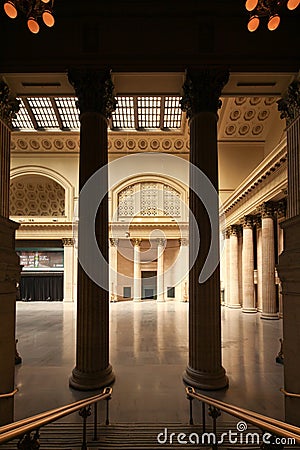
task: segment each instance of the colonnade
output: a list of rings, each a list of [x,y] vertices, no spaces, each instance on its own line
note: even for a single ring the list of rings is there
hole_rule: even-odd
[[[231,225],[225,232],[225,305],[231,308],[242,308],[243,313],[250,313],[261,312],[261,319],[278,319],[282,313],[279,297],[278,277],[275,269],[279,254],[282,250],[282,230],[278,225],[284,218],[286,201],[276,202],[269,201],[262,204],[257,208],[259,214],[246,215],[236,224]]]

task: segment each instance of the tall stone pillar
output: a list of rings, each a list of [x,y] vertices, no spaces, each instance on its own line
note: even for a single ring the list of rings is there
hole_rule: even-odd
[[[157,239],[157,302],[161,302],[165,301],[164,286],[164,258],[165,240],[163,239]]]
[[[206,210],[197,194],[191,187],[197,186],[198,176],[191,166],[190,171],[190,180],[189,203],[190,213],[193,214],[198,225],[201,238],[200,249],[195,262],[189,273],[189,363],[183,376],[184,382],[197,388],[211,390],[225,388],[228,384],[228,380],[221,362],[220,276],[219,264],[207,281],[199,284],[199,276],[204,265],[211,243],[211,225]],[[218,193],[218,186],[217,111],[221,103],[219,99],[222,89],[228,80],[228,72],[219,70],[209,69],[197,72],[188,71],[183,88],[184,92],[181,103],[183,111],[187,112],[190,128],[190,163],[205,173]],[[197,245],[197,234],[190,222],[189,233],[190,255],[190,267],[192,263],[194,250]],[[215,233],[219,238],[219,221],[212,224]]]
[[[0,168],[1,172],[0,181],[0,363],[1,367],[0,372],[0,426],[13,421],[14,405],[15,375],[15,311],[17,289],[15,284],[19,281],[20,275],[19,259],[15,252],[15,232],[19,225],[9,220],[9,204],[10,148],[11,126],[12,120],[18,110],[18,102],[10,98],[9,88],[4,82],[0,81]],[[1,398],[1,394],[8,395],[6,398]]]
[[[278,102],[281,117],[286,119],[286,124],[288,156],[288,191],[287,220],[281,223],[284,233],[284,250],[279,258],[278,272],[282,283],[283,307],[284,371],[284,382],[286,394],[285,399],[285,405],[286,421],[300,427],[300,379],[299,375],[300,359],[300,336],[299,329],[300,307],[300,81],[294,81],[289,87],[286,96]]]
[[[141,301],[142,296],[141,289],[142,289],[141,282],[141,277],[140,256],[140,251],[141,239],[135,239],[133,240],[134,250],[134,274],[133,295],[133,301]]]
[[[239,275],[239,250],[238,239],[240,232],[240,225],[232,225],[230,228],[230,295],[228,305],[228,307],[232,308],[237,309],[241,307],[240,300]]]
[[[84,270],[78,261],[77,314],[77,333],[76,366],[73,370],[70,380],[70,386],[79,390],[94,390],[110,384],[114,381],[114,375],[109,360],[109,294],[107,290],[97,285]],[[116,105],[113,95],[113,85],[108,71],[95,71],[74,69],[69,71],[69,81],[74,87],[78,100],[78,104],[80,111],[80,152],[79,189],[81,190],[89,178],[98,170],[107,166],[108,161],[107,142],[107,120]],[[106,194],[101,203],[96,216],[95,227],[95,233],[98,245],[103,256],[108,262],[108,200]],[[99,269],[109,285],[108,265],[103,264]],[[102,183],[108,188],[107,169],[103,174]],[[79,224],[86,219],[81,216],[81,205],[79,201]],[[78,247],[80,256],[81,237],[79,233]]]
[[[278,257],[284,250],[284,236],[283,229],[280,224],[286,220],[286,211],[287,203],[286,199],[282,199],[284,200],[279,201],[277,207],[277,224],[278,246],[277,248],[278,252]],[[283,318],[283,305],[282,286],[280,278],[278,272],[278,268],[276,268],[276,278],[278,285],[279,307],[279,313],[278,311],[279,318]]]
[[[256,234],[257,256],[257,309],[260,313],[262,310],[262,234],[261,221],[261,217],[260,215],[256,215],[254,220],[255,222],[256,230]]]
[[[62,240],[64,248],[64,288],[63,297],[64,301],[74,301],[74,291],[73,293],[74,285],[74,238],[63,238]]]
[[[225,306],[229,306],[230,298],[230,230],[228,227],[225,231],[225,282]]]
[[[179,239],[180,251],[180,258],[179,263],[184,265],[183,269],[183,271],[181,267],[180,273],[182,278],[181,285],[181,291],[180,300],[184,302],[187,302],[189,298],[188,289],[188,284],[189,262],[189,243],[187,238],[181,238]],[[184,274],[184,277],[182,277],[182,274]]]
[[[109,266],[110,270],[109,274],[110,284],[109,282],[110,290],[110,301],[113,302],[117,302],[118,300],[117,290],[118,282],[117,264],[118,258],[117,260],[118,252],[118,239],[114,238],[110,238],[109,257]]]
[[[277,312],[275,280],[275,255],[274,232],[274,210],[273,203],[269,202],[265,202],[260,208],[262,220],[262,308],[261,319],[278,319],[279,317]]]
[[[255,307],[254,276],[254,260],[253,237],[253,221],[251,216],[245,216],[243,222],[243,239],[242,262],[242,280],[243,294],[243,306],[242,311],[246,313],[252,313],[257,312],[257,308]]]

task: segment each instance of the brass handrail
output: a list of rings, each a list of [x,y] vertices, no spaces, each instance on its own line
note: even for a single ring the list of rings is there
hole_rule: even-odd
[[[8,393],[2,394],[0,394],[0,399],[4,399],[13,397],[18,391],[18,388],[17,388],[12,391]]]
[[[112,387],[103,388],[103,393],[84,399],[80,400],[70,404],[44,412],[28,418],[0,427],[0,444],[11,440],[29,433],[42,427],[57,420],[98,402],[110,398],[112,393]]]
[[[300,398],[300,394],[298,393],[292,393],[287,391],[283,388],[280,388],[280,390],[285,396],[293,398]]]
[[[229,404],[195,392],[194,388],[190,387],[186,387],[186,391],[188,398],[194,398],[202,402],[210,405],[242,420],[269,432],[276,435],[294,439],[300,445],[300,428],[266,416]]]

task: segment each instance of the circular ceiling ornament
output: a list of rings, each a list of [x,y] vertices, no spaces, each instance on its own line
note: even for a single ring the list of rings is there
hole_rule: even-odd
[[[17,142],[18,145],[20,149],[25,150],[28,148],[28,145],[26,141],[22,139],[19,139]]]
[[[30,141],[30,145],[32,149],[37,150],[40,148],[40,144],[37,140],[33,139],[31,140]]]
[[[233,136],[231,135],[235,134],[236,130],[236,125],[230,124],[232,125],[228,125],[225,129],[225,134],[229,136]]]
[[[255,105],[254,106],[259,104],[261,101],[262,100],[261,97],[251,97],[249,101],[251,105]]]
[[[236,98],[235,99],[235,104],[239,106],[245,103],[246,101],[246,97],[238,97]]]
[[[230,115],[230,119],[233,121],[235,121],[239,119],[241,115],[241,111],[237,109],[236,109],[232,111],[231,111]]]
[[[250,130],[250,126],[247,124],[243,125],[239,128],[239,133],[241,136],[245,136],[249,131]]]
[[[54,141],[54,145],[58,150],[62,150],[63,148],[63,142],[59,139],[55,139]]]
[[[151,148],[154,150],[160,149],[159,148],[160,144],[158,140],[157,139],[153,139],[150,144]]]
[[[262,121],[266,120],[269,116],[270,115],[270,111],[268,110],[261,110],[261,112],[260,110],[258,114],[258,118],[261,122]]]
[[[181,139],[177,139],[176,141],[175,139],[174,146],[176,150],[178,150],[182,149],[184,145],[184,141]]]
[[[123,140],[119,139],[116,139],[114,143],[116,149],[118,150],[122,150],[124,146],[124,144]]]
[[[128,141],[127,139],[126,145],[129,150],[133,150],[135,148],[136,144],[134,140],[133,139],[129,139]]]
[[[145,150],[148,146],[148,142],[144,139],[141,139],[138,141],[138,145],[141,150]]]
[[[255,110],[251,109],[246,111],[245,111],[244,115],[244,119],[248,121],[252,120],[255,116]]]
[[[71,139],[67,139],[66,144],[67,148],[70,150],[74,150],[76,146],[76,145],[75,141]]]
[[[256,136],[262,133],[263,129],[263,125],[256,125],[256,126],[252,128],[252,134]]]
[[[162,146],[165,150],[169,150],[171,148],[172,144],[172,143],[169,139],[165,139],[164,141],[163,139]]]
[[[42,145],[45,150],[50,150],[52,146],[50,141],[46,139],[43,139],[42,141]]]

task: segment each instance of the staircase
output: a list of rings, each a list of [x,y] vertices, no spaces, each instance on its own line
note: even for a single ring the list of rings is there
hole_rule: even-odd
[[[104,450],[117,449],[127,450],[184,449],[188,450],[209,449],[214,448],[206,442],[207,445],[188,444],[178,443],[177,438],[179,433],[185,433],[186,436],[191,436],[191,433],[195,433],[201,437],[201,428],[198,424],[193,426],[177,423],[162,424],[140,423],[133,424],[128,423],[105,425],[98,426],[98,441],[92,441],[93,431],[93,424],[87,423],[87,450],[93,449]],[[40,445],[40,450],[80,450],[82,445],[82,427],[80,424],[64,423],[54,423],[46,426],[41,430]],[[227,440],[217,448],[229,450],[238,450],[259,449],[258,444],[250,445],[232,444]],[[235,431],[236,429],[233,423],[223,423],[218,426],[218,439],[224,431],[225,432],[231,429]],[[8,443],[0,445],[0,450],[16,450],[18,439]],[[300,449],[300,446],[286,446],[288,450]],[[247,432],[257,432],[256,428],[249,426]],[[163,443],[165,439],[165,431],[166,427],[168,431],[167,436],[167,442]],[[157,440],[157,436],[161,433],[161,444]],[[208,433],[213,432],[209,428]]]

